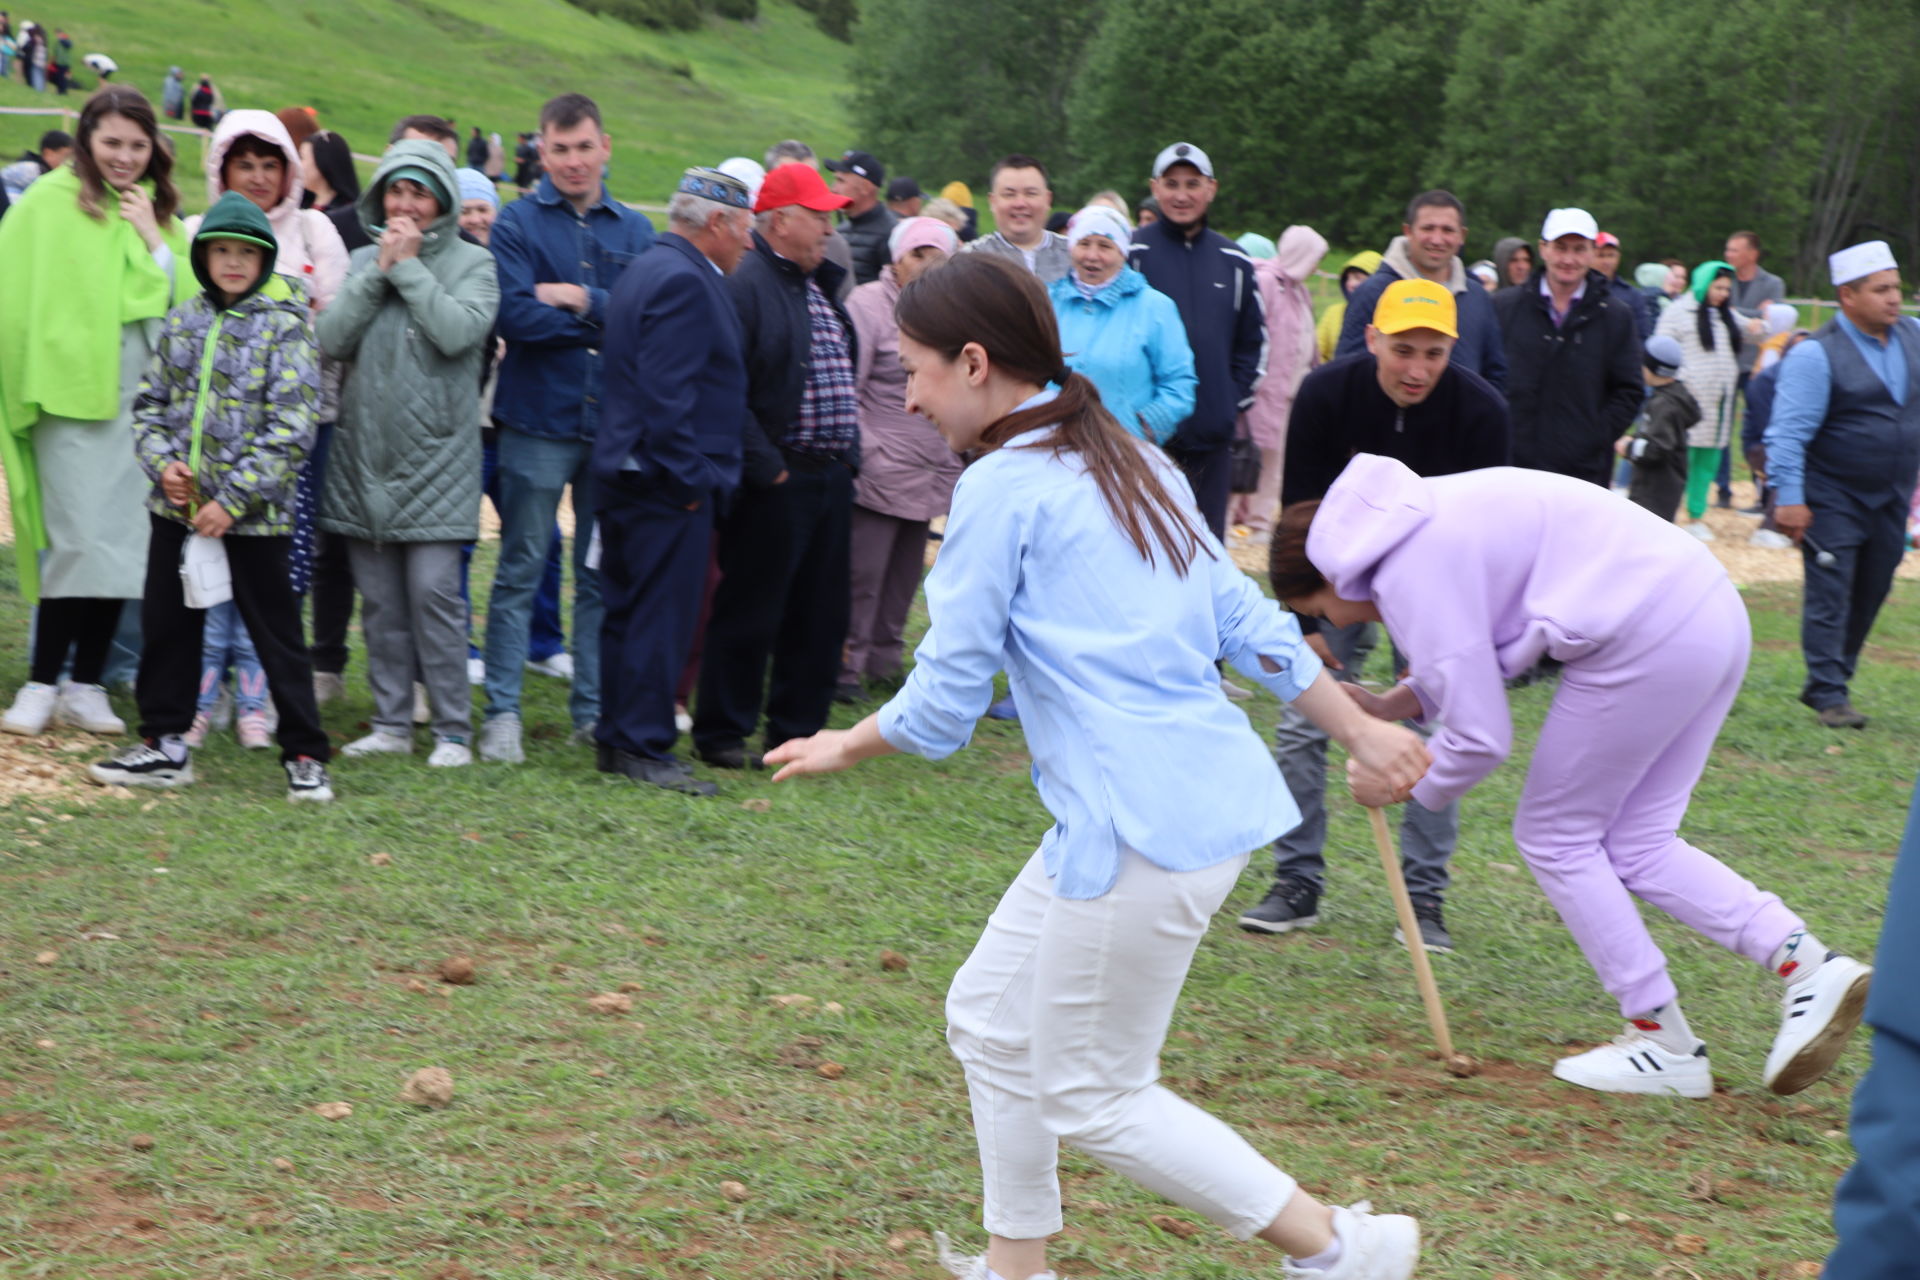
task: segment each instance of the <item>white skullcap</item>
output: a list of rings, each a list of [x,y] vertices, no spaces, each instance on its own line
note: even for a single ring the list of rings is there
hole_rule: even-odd
[[[757,199],[761,185],[766,175],[766,170],[757,162],[749,158],[736,156],[727,159],[715,166],[717,170],[739,181],[747,188],[750,207]]]
[[[1851,246],[1829,255],[1829,264],[1832,284],[1837,287],[1843,284],[1850,284],[1878,271],[1898,268],[1887,241],[1875,240]]]

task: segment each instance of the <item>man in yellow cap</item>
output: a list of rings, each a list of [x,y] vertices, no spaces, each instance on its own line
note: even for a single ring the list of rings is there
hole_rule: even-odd
[[[1282,484],[1282,507],[1322,498],[1355,453],[1366,452],[1396,458],[1424,477],[1509,464],[1512,433],[1505,398],[1480,376],[1450,359],[1459,336],[1456,297],[1443,285],[1422,278],[1393,281],[1380,294],[1365,332],[1366,352],[1336,360],[1309,373],[1299,388],[1289,419]],[[1275,882],[1264,900],[1239,917],[1243,929],[1278,934],[1316,925],[1324,880],[1326,736],[1289,706],[1276,730],[1276,759],[1303,817],[1300,825],[1275,842]],[[1442,911],[1450,858],[1457,843],[1458,803],[1436,813],[1417,805],[1405,805],[1401,845],[1405,876],[1425,945],[1434,952],[1453,949]],[[1316,618],[1299,618],[1308,641],[1339,680],[1357,680],[1376,642],[1371,622],[1338,628]],[[1395,670],[1408,665],[1395,653]]]

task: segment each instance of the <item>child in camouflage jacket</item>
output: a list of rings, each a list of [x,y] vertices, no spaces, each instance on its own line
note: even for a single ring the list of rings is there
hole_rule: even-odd
[[[142,613],[145,641],[136,688],[142,743],[89,769],[101,784],[172,788],[194,780],[186,735],[195,717],[206,610],[186,607],[179,567],[190,535],[220,540],[231,573],[233,601],[252,638],[280,719],[278,735],[291,801],[330,800],[332,795],[325,765],[331,754],[314,699],[310,659],[287,567],[298,470],[315,436],[319,364],[304,297],[298,285],[272,272],[278,246],[266,217],[245,197],[229,191],[208,212],[191,244],[191,267],[203,291],[169,312],[134,405],[136,454],[156,486],[150,505],[151,536]]]

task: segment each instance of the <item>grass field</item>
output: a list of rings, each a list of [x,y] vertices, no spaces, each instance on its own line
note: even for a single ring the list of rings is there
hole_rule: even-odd
[[[621,199],[661,203],[684,167],[742,153],[757,157],[780,137],[803,137],[824,154],[836,154],[849,143],[843,99],[848,48],[821,33],[807,14],[785,0],[764,0],[756,23],[716,22],[689,33],[655,32],[584,12],[561,0],[345,0],[318,6],[275,0],[185,0],[158,7],[133,0],[103,0],[57,14],[75,40],[76,55],[106,51],[121,65],[115,81],[135,84],[157,103],[168,65],[179,64],[190,78],[210,73],[230,108],[310,105],[359,152],[378,155],[395,118],[430,111],[457,119],[464,139],[471,125],[502,134],[511,156],[516,131],[536,128],[539,104],[559,92],[584,91],[599,101],[615,143],[611,188]],[[0,114],[0,153],[13,159],[55,121]],[[63,99],[29,90],[16,75],[0,86],[0,108],[81,106],[81,90]],[[181,184],[191,212],[205,206],[199,141],[181,138],[181,157],[191,179]],[[90,91],[96,78],[82,70],[77,79]],[[15,5],[15,19],[43,16]]]
[[[286,805],[274,761],[221,742],[200,755],[196,787],[166,799],[103,792],[74,781],[101,741],[65,735],[5,745],[0,833],[0,1276],[193,1280],[379,1276],[423,1280],[928,1277],[938,1274],[924,1232],[938,1227],[979,1246],[977,1173],[961,1080],[942,1043],[941,996],[996,897],[1044,829],[1017,726],[983,723],[973,748],[940,765],[895,758],[801,786],[722,774],[720,798],[698,801],[607,782],[565,740],[561,686],[529,676],[529,764],[428,773],[419,758],[340,762],[337,803],[318,811]],[[1454,1081],[1435,1064],[1359,811],[1336,803],[1328,920],[1309,937],[1256,939],[1222,919],[1202,946],[1164,1057],[1168,1082],[1237,1125],[1319,1194],[1421,1215],[1429,1237],[1428,1280],[1776,1280],[1809,1275],[1828,1247],[1828,1197],[1849,1156],[1845,1108],[1865,1049],[1800,1098],[1773,1100],[1756,1081],[1777,1018],[1777,987],[1767,975],[1656,919],[1723,1087],[1706,1103],[1590,1095],[1549,1079],[1551,1059],[1616,1031],[1609,1003],[1528,877],[1507,835],[1521,767],[1507,765],[1467,800],[1450,915],[1461,952],[1437,963],[1460,1045],[1486,1064],[1478,1078]],[[1869,647],[1857,699],[1876,719],[1864,734],[1830,734],[1797,705],[1796,591],[1780,585],[1749,592],[1759,645],[1753,671],[1686,824],[1688,835],[1787,897],[1832,944],[1869,954],[1915,763],[1920,626],[1904,581]],[[1070,1223],[1055,1252],[1063,1276],[1213,1279],[1276,1274],[1278,1265],[1072,1154],[1064,1164]],[[0,580],[0,685],[21,678],[25,610]],[[454,1104],[426,1110],[396,1098],[410,1072],[432,1065],[454,1073]],[[358,733],[370,707],[360,681],[327,721],[340,741]],[[1524,754],[1552,691],[1534,686],[1514,695]],[[435,973],[454,954],[477,961],[477,982],[448,986]],[[1227,912],[1260,897],[1264,859],[1257,854]],[[627,993],[632,1011],[597,1015],[588,1000]],[[354,1114],[331,1123],[312,1108],[339,1100]],[[1252,715],[1265,732],[1277,707],[1263,696]]]

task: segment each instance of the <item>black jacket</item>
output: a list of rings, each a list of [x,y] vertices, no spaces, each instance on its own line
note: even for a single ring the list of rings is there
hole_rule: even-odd
[[[1666,520],[1672,521],[1684,493],[1688,469],[1687,431],[1701,420],[1701,410],[1686,384],[1676,381],[1651,389],[1637,435],[1630,444],[1627,456],[1634,466],[1628,498]]]
[[[1556,327],[1540,290],[1541,271],[1536,270],[1528,284],[1497,293],[1493,301],[1505,342],[1509,368],[1506,394],[1514,430],[1513,463],[1608,485],[1614,459],[1613,442],[1626,431],[1640,408],[1645,389],[1641,373],[1641,347],[1633,315],[1600,272],[1589,270],[1584,292],[1561,327]]]
[[[1289,416],[1283,474],[1282,505],[1322,498],[1354,455],[1363,452],[1395,458],[1424,478],[1509,464],[1512,436],[1506,403],[1500,393],[1478,375],[1459,365],[1448,365],[1424,402],[1402,409],[1380,388],[1375,357],[1365,353],[1329,363],[1310,372],[1300,385]]]
[[[1254,389],[1266,372],[1267,334],[1264,306],[1249,257],[1232,241],[1205,227],[1192,240],[1164,218],[1133,233],[1129,261],[1156,290],[1169,296],[1177,305],[1193,355],[1198,382],[1194,411],[1167,443],[1169,453],[1202,454],[1227,447],[1234,434],[1237,415],[1251,403]]]
[[[889,236],[900,219],[883,203],[878,203],[859,217],[847,217],[839,227],[851,250],[855,285],[871,283],[878,278],[881,270],[891,262],[888,246]]]
[[[811,341],[805,285],[808,278],[795,263],[777,255],[756,230],[750,250],[726,281],[740,319],[751,419],[745,432],[742,482],[749,488],[769,487],[788,464],[780,444],[798,415],[806,384]],[[835,263],[823,260],[811,275],[844,327],[850,352],[857,353],[857,335],[836,294],[845,273]],[[858,469],[859,451],[857,441],[841,459],[851,468]]]

